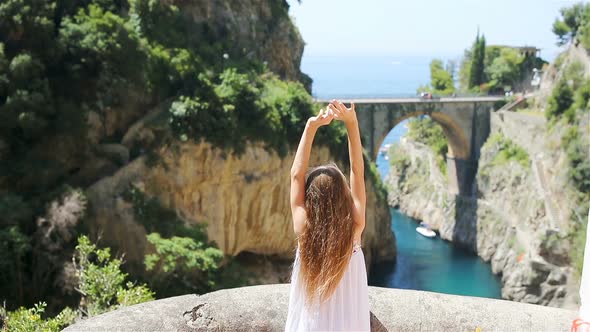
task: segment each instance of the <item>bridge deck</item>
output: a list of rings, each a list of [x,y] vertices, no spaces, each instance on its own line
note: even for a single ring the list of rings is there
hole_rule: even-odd
[[[349,98],[340,99],[341,102],[348,103],[353,102],[356,104],[406,104],[437,103],[462,103],[485,102],[492,102],[504,100],[505,96],[483,96],[481,97],[446,97],[429,99],[419,98]],[[315,99],[315,102],[322,103],[329,103],[331,99]]]

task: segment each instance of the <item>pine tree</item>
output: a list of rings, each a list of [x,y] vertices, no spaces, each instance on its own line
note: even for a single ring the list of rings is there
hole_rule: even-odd
[[[479,35],[479,29],[477,35],[472,48],[472,58],[470,71],[469,76],[469,84],[468,88],[471,89],[475,87],[479,87],[484,81],[484,74],[485,46],[485,38],[482,34],[481,38]]]

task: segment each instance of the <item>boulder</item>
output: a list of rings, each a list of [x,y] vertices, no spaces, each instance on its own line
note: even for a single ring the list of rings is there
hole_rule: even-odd
[[[65,329],[64,332],[79,331],[283,331],[288,309],[289,284],[275,284],[222,290],[202,295],[187,295],[158,300],[123,308],[79,322]],[[371,331],[473,331],[478,328],[482,331],[568,331],[572,321],[576,318],[577,312],[568,310],[493,299],[451,295],[420,291],[369,287],[369,296],[371,316]]]

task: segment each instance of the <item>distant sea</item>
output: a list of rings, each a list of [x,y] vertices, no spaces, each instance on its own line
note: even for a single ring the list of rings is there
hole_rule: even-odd
[[[313,78],[312,93],[313,97],[321,99],[332,98],[368,98],[401,97],[415,96],[418,87],[429,83],[430,77],[429,63],[436,56],[330,56],[308,55],[304,54],[301,66],[302,71]],[[441,59],[445,60],[449,57]]]

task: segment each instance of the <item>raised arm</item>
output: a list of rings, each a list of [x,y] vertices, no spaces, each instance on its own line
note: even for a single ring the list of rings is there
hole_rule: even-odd
[[[305,176],[308,166],[311,149],[314,138],[318,128],[331,122],[333,118],[333,114],[321,108],[318,115],[308,119],[296,152],[293,164],[290,172],[291,184],[290,199],[293,221],[293,228],[296,235],[300,235],[304,228],[306,216],[304,200],[305,190]]]
[[[360,134],[354,103],[352,103],[350,108],[345,107],[340,101],[334,100],[330,103],[329,108],[335,113],[334,118],[343,121],[347,129],[348,137],[348,142],[350,162],[350,177],[351,193],[354,201],[353,218],[355,225],[355,238],[360,238],[365,226],[366,194],[364,175],[364,164]]]

